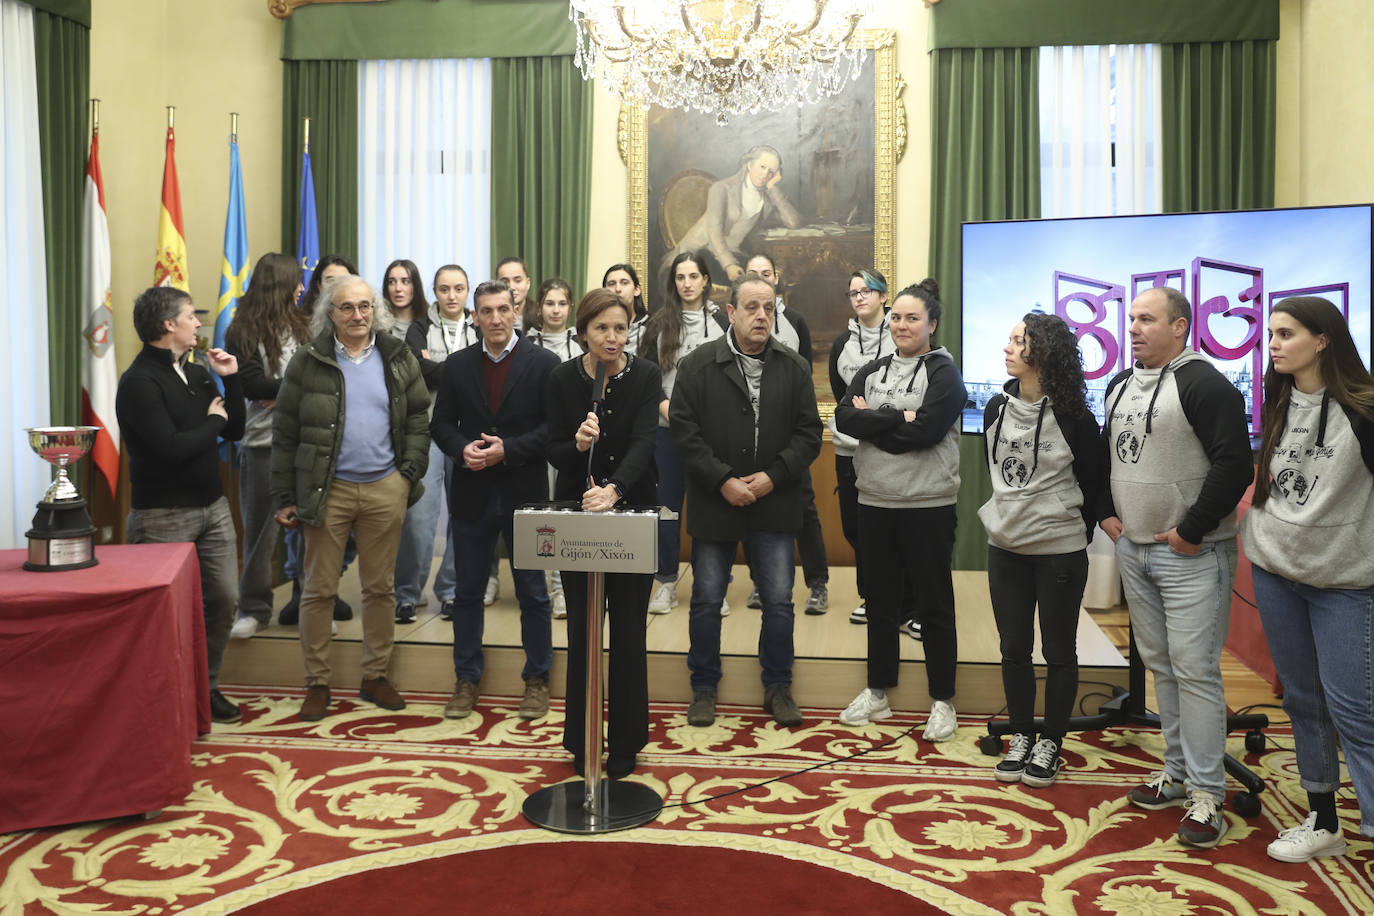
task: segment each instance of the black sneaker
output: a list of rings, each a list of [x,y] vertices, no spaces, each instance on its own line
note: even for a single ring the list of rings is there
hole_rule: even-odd
[[[1010,735],[1008,750],[1002,761],[995,766],[995,776],[1000,782],[1014,783],[1022,780],[1027,760],[1030,754],[1033,742],[1033,736],[1024,732]]]
[[[918,641],[922,641],[923,637],[922,626],[920,622],[915,620],[907,620],[899,628],[902,633]]]
[[[298,624],[299,618],[299,609],[302,593],[301,582],[297,579],[293,584],[291,597],[281,610],[279,614],[279,624],[287,626],[294,626]]]
[[[757,588],[755,586],[752,590],[746,602],[746,606],[751,609],[761,609],[763,605],[761,597]]]
[[[350,620],[354,617],[354,612],[351,606],[342,599],[336,596],[333,612],[333,619],[336,621],[345,621]]]
[[[210,694],[210,701],[212,720],[217,723],[230,724],[239,722],[242,718],[241,710],[224,696],[216,689],[211,689]]]
[[[1045,788],[1053,784],[1056,778],[1061,762],[1059,745],[1053,739],[1041,738],[1032,748],[1021,778],[1023,784],[1036,788]]]
[[[712,725],[715,717],[716,699],[716,692],[712,690],[694,690],[693,699],[689,707],[687,715],[687,721],[689,725],[701,727]]]
[[[413,623],[416,618],[416,613],[415,606],[411,604],[401,604],[396,607],[395,614],[395,623],[400,624],[406,624]]]
[[[441,603],[440,614],[440,619],[447,621],[452,621],[454,613],[454,600],[446,600]]]

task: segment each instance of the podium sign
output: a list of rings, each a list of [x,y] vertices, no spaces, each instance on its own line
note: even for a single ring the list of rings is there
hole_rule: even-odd
[[[533,569],[622,573],[655,573],[658,565],[657,544],[659,512],[651,509],[630,509],[601,513],[586,512],[569,508],[519,508],[514,512],[513,551],[514,566],[521,569]]]
[[[584,727],[584,783],[564,782],[538,790],[527,798],[522,808],[524,816],[536,825],[564,833],[595,834],[639,826],[658,817],[663,801],[653,788],[640,783],[602,779],[603,728],[602,626],[605,609],[605,573],[653,574],[657,569],[657,536],[659,519],[668,510],[635,508],[599,513],[583,511],[578,503],[567,502],[525,507],[514,511],[512,557],[515,568],[585,572],[587,603],[585,642],[586,697]],[[564,578],[565,588],[573,587],[571,579]]]

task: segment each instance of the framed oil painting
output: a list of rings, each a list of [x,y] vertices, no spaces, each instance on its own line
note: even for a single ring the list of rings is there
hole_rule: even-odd
[[[823,416],[834,410],[827,368],[830,346],[852,315],[846,294],[850,272],[872,266],[894,278],[895,169],[906,142],[906,122],[900,99],[904,84],[896,72],[893,32],[884,30],[861,33],[868,53],[858,80],[847,81],[840,93],[814,104],[751,115],[735,115],[723,126],[712,115],[659,108],[622,108],[619,129],[620,150],[628,169],[629,259],[639,272],[645,297],[651,312],[664,300],[668,265],[680,250],[702,251],[711,273],[713,301],[724,302],[730,281],[753,254],[767,253],[777,265],[786,307],[804,316],[811,333],[813,373]]]

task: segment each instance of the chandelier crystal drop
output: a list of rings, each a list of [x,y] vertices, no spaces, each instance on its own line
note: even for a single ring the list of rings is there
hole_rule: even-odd
[[[839,92],[846,80],[857,80],[866,56],[857,28],[871,8],[872,0],[570,0],[570,17],[577,30],[575,62],[586,78],[598,78],[626,104],[693,110],[715,115],[718,124],[726,124],[729,115],[780,109],[787,105],[814,102]]]

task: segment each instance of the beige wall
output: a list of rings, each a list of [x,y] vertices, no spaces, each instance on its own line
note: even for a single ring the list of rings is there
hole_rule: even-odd
[[[222,0],[187,2],[172,0],[103,0],[92,4],[91,96],[101,99],[101,156],[112,249],[112,290],[115,306],[117,355],[123,368],[140,348],[130,320],[132,299],[152,282],[163,163],[167,105],[176,105],[176,154],[189,259],[191,293],[198,307],[213,310],[217,301],[228,189],[229,112],[237,110],[251,258],[279,246],[280,238],[281,65],[279,59],[280,27],[261,0]]]
[[[1278,44],[1279,78],[1277,105],[1278,130],[1276,200],[1278,206],[1315,205],[1374,201],[1374,170],[1369,166],[1374,145],[1374,63],[1365,46],[1374,35],[1374,4],[1367,0],[1281,0],[1281,37]]]
[[[279,246],[281,66],[278,56],[281,27],[259,0],[222,0],[188,3],[175,0],[105,0],[92,5],[92,95],[102,99],[102,155],[111,232],[119,359],[124,366],[139,347],[128,318],[131,299],[151,281],[162,164],[166,104],[177,105],[177,149],[193,295],[201,307],[212,308],[217,296],[227,190],[228,112],[237,109],[252,258]],[[1282,36],[1278,48],[1277,204],[1287,206],[1374,200],[1374,170],[1367,166],[1374,140],[1374,61],[1359,47],[1343,50],[1353,38],[1374,35],[1374,4],[1367,0],[1281,0]],[[917,0],[876,0],[872,27],[896,30],[898,69],[908,85],[903,96],[909,127],[907,149],[897,171],[896,282],[904,284],[924,276],[928,251],[930,187],[929,115],[928,12]],[[626,255],[626,171],[615,146],[619,102],[604,92],[596,94],[589,279]]]
[[[927,131],[929,119],[929,71],[927,49],[927,10],[916,0],[877,0],[869,28],[895,30],[898,71],[908,85],[902,97],[909,122],[906,154],[898,165],[896,185],[897,209],[895,248],[896,277],[888,280],[900,286],[923,279],[928,256],[930,183],[930,154]],[[595,96],[591,219],[593,227],[588,258],[587,282],[595,282],[610,264],[627,260],[627,172],[617,148],[618,99],[601,90]]]

